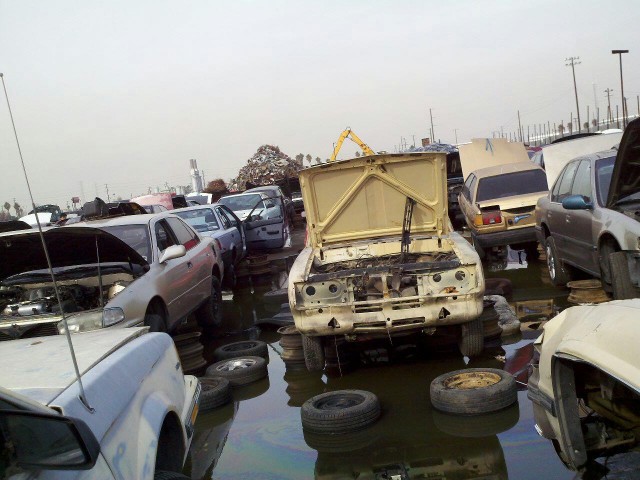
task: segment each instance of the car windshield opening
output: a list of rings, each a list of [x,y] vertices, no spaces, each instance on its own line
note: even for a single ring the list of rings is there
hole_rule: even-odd
[[[200,232],[214,231],[220,228],[219,224],[212,209],[209,208],[201,209],[177,212],[174,212],[197,231]]]
[[[599,203],[602,206],[606,205],[613,171],[615,161],[615,157],[611,157],[607,158],[596,160],[596,173],[595,177],[597,194]]]
[[[233,211],[252,210],[260,201],[261,203],[262,197],[258,194],[251,194],[249,195],[240,195],[236,196],[224,197],[219,200],[219,204],[220,203],[227,206]]]
[[[480,179],[476,197],[476,201],[482,201],[547,191],[548,189],[545,171],[536,169],[497,175]]]
[[[135,250],[148,262],[151,260],[150,245],[150,240],[147,225],[116,225],[112,226],[101,227],[101,229],[123,241],[128,245]]]

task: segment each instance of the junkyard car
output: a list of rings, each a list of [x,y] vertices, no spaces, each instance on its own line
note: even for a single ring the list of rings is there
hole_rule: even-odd
[[[44,236],[56,276],[62,309],[66,314],[71,333],[112,326],[127,327],[146,324],[153,330],[171,331],[194,310],[202,323],[208,326],[216,325],[220,320],[220,283],[223,272],[222,261],[210,239],[203,239],[177,216],[166,213],[157,215],[134,215],[97,220],[45,230]],[[56,334],[62,331],[62,317],[38,232],[27,230],[0,235],[0,340]]]
[[[253,193],[245,193],[226,196],[221,198],[218,203],[227,207],[244,223],[247,249],[251,250],[283,248],[287,237],[285,210],[280,198],[270,197],[266,192],[255,192]]]
[[[482,325],[476,319],[483,309],[484,278],[479,258],[469,243],[452,230],[447,214],[446,154],[440,152],[369,156],[327,164],[300,171],[300,179],[308,225],[308,245],[298,256],[290,272],[288,288],[289,302],[296,326],[302,334],[307,368],[318,369],[323,367],[322,345],[324,336],[344,335],[349,340],[366,339],[377,336],[386,337],[409,332],[434,333],[438,327],[455,329],[464,352],[472,356],[482,351]]]
[[[298,191],[294,191],[291,195],[291,199],[295,214],[296,213],[301,213],[304,209],[304,205],[302,195],[302,193]]]
[[[249,189],[244,192],[245,193],[262,192],[267,194],[269,198],[278,199],[279,204],[283,205],[285,216],[290,223],[294,222],[293,221],[293,217],[295,213],[295,209],[291,198],[288,197],[279,186],[275,185],[269,185],[265,186],[262,186]]]
[[[552,440],[562,460],[573,469],[581,468],[591,459],[638,447],[640,436],[640,370],[637,358],[637,345],[640,340],[637,324],[640,313],[640,299],[609,302],[599,305],[571,307],[545,324],[543,333],[534,344],[539,356],[539,362],[534,359],[528,385],[528,397],[532,400],[537,430],[543,437]]]
[[[178,209],[172,212],[184,220],[202,236],[213,238],[219,249],[224,265],[224,276],[226,285],[234,288],[235,280],[235,267],[244,257],[246,253],[246,245],[243,224],[232,211],[223,205],[214,204]]]
[[[520,163],[506,164],[473,171],[468,176],[459,197],[459,204],[471,233],[473,243],[481,258],[488,248],[509,245],[513,248],[520,249],[524,248],[530,255],[536,256],[537,247],[534,212],[537,200],[548,192],[545,171],[529,162]]]
[[[0,438],[3,447],[0,456],[0,477],[16,480],[65,478],[82,479],[156,479],[179,478],[167,472],[181,472],[193,435],[193,424],[197,415],[200,386],[196,377],[183,375],[176,350],[170,337],[162,333],[145,333],[145,328],[105,330],[74,335],[73,344],[87,404],[80,397],[80,388],[73,368],[66,338],[61,336],[17,340],[0,344],[0,360],[3,365],[0,375]]]
[[[627,126],[618,151],[611,150],[576,158],[565,166],[548,196],[539,200],[536,210],[536,226],[539,239],[545,245],[550,278],[555,285],[563,285],[571,279],[572,266],[601,279],[605,289],[612,291],[615,298],[621,299],[637,297],[640,278],[640,225],[638,211],[640,204],[640,122],[634,121]]]

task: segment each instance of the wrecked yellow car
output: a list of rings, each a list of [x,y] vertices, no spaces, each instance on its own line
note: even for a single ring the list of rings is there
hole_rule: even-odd
[[[372,155],[344,161],[329,163],[300,171],[300,181],[306,212],[308,234],[307,245],[298,256],[290,272],[288,288],[289,301],[296,327],[302,334],[306,366],[310,370],[321,370],[324,365],[323,343],[326,337],[344,336],[349,342],[416,332],[435,334],[437,329],[455,330],[462,353],[471,356],[479,354],[483,348],[482,322],[476,319],[483,310],[484,279],[479,257],[470,244],[452,229],[447,213],[446,153],[426,153]]]

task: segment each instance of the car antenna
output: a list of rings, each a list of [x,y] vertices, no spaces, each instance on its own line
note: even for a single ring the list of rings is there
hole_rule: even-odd
[[[78,365],[70,335],[67,319],[62,305],[58,287],[43,232],[39,217],[36,211],[35,217],[39,234],[53,284],[56,297],[62,316],[62,320],[64,324],[66,338],[69,346],[74,367],[80,391],[79,397],[82,403],[92,414],[94,410],[87,401],[79,370]],[[22,167],[29,195],[35,213],[36,207],[29,181],[18,137],[6,87],[3,73],[0,73],[0,79],[1,79],[11,121]]]

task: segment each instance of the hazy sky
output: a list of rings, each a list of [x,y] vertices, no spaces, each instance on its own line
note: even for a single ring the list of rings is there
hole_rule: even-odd
[[[106,197],[105,183],[112,194],[126,197],[145,192],[148,187],[189,184],[189,158],[196,158],[207,179],[232,177],[261,144],[275,144],[292,157],[301,152],[327,159],[340,132],[348,125],[375,150],[393,150],[403,136],[409,144],[429,133],[429,108],[433,110],[436,138],[453,143],[456,128],[459,142],[490,135],[493,130],[517,131],[517,109],[524,125],[565,121],[576,111],[570,67],[565,67],[565,57],[580,56],[576,71],[582,120],[597,101],[604,117],[606,88],[613,88],[612,104],[621,104],[618,58],[609,52],[622,47],[631,51],[623,57],[625,89],[630,112],[637,113],[636,95],[640,95],[640,48],[637,30],[640,23],[640,1],[614,1],[372,1],[289,1],[33,0],[0,0],[0,70],[4,75],[36,202],[63,204],[75,195]],[[15,198],[25,207],[29,203],[5,100],[0,98],[0,203]],[[358,148],[346,142],[341,157],[352,156]]]

